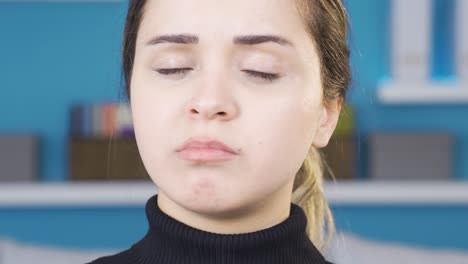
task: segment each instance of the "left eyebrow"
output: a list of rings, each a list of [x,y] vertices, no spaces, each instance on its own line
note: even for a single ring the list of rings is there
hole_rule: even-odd
[[[293,47],[292,42],[283,37],[275,35],[243,35],[241,36],[235,36],[233,39],[233,43],[239,45],[255,45],[268,42],[272,42],[278,44],[282,46],[286,46]],[[199,40],[198,36],[189,34],[176,34],[174,35],[163,35],[157,36],[149,40],[149,41],[145,44],[149,46],[158,44],[163,43],[190,44],[198,44]]]
[[[272,42],[278,44],[282,46],[288,46],[293,47],[294,45],[290,41],[283,37],[275,35],[247,35],[243,36],[238,36],[234,37],[233,42],[234,44],[253,45],[269,42]]]

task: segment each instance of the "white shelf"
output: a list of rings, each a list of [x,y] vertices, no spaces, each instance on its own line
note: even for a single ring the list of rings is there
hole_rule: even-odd
[[[147,182],[115,182],[107,181],[105,182],[81,182],[59,183],[0,183],[0,207],[5,207],[9,206],[16,207],[29,206],[33,207],[38,206],[115,206],[141,206],[149,197],[157,192],[157,188],[154,184]]]
[[[335,184],[331,183],[324,186],[325,193],[330,203],[339,205],[343,204],[370,205],[420,204],[433,205],[450,205],[459,204],[468,205],[468,181],[463,182],[459,181],[424,181],[385,181],[345,182]]]
[[[158,192],[156,186],[151,182],[112,182],[108,181],[93,183],[0,183],[0,207],[37,207],[41,206],[52,207],[99,206],[121,207],[126,206],[143,206],[149,197]],[[331,205],[362,205],[427,204],[432,205],[447,204],[468,204],[468,182],[449,182],[439,181],[431,182],[423,181],[406,182],[376,181],[356,182],[351,181],[338,183],[326,182],[324,186],[325,195]]]
[[[377,94],[379,101],[385,104],[445,104],[464,103],[468,103],[468,84],[464,85],[460,84],[432,83],[405,83],[387,82],[378,87]]]

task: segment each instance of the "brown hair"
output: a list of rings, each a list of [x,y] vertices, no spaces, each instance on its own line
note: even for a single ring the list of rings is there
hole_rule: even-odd
[[[349,50],[347,44],[347,15],[342,0],[296,0],[298,12],[302,15],[304,25],[313,40],[320,63],[320,71],[324,97],[323,101],[325,105],[333,100],[338,100],[342,103],[345,98],[351,78],[349,62]],[[333,178],[333,174],[326,163],[321,150],[311,146],[308,154],[297,174],[294,183],[292,197],[292,202],[299,205],[304,211],[308,219],[307,232],[311,240],[318,249],[322,251],[330,241],[335,231],[333,216],[323,193],[323,184],[324,174],[328,171]],[[146,0],[130,0],[124,32],[122,47],[122,66],[127,95],[130,99],[130,87],[137,35],[144,11]]]

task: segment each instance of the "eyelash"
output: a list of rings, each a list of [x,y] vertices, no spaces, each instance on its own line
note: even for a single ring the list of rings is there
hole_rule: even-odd
[[[249,75],[253,77],[260,78],[267,81],[272,82],[280,77],[279,74],[254,71],[248,70],[243,70],[243,72],[245,72]],[[183,73],[189,70],[191,70],[191,68],[172,68],[170,69],[154,69],[159,73],[165,75],[169,75]]]

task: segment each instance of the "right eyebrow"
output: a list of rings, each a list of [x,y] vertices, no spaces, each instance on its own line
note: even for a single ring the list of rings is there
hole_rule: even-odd
[[[199,41],[198,37],[194,35],[184,34],[178,34],[176,35],[163,35],[157,36],[149,40],[146,44],[148,46],[155,45],[161,43],[167,43],[188,44],[197,44]]]

